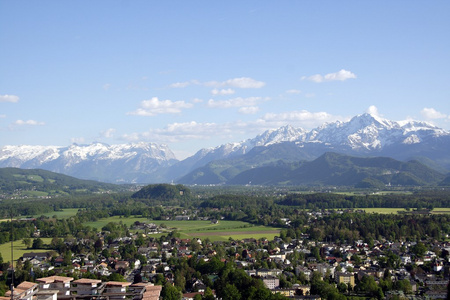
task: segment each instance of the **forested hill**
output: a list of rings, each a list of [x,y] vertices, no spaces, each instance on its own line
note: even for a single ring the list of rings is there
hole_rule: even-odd
[[[122,187],[118,185],[110,184],[87,180],[82,180],[69,176],[48,171],[39,169],[0,168],[0,184],[1,196],[6,197],[9,195],[28,196],[45,196],[74,194],[88,192],[100,192],[108,190],[118,190]]]

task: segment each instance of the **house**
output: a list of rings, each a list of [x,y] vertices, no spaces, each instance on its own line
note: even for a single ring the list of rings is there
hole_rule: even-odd
[[[96,295],[99,293],[98,290],[101,284],[101,280],[84,278],[73,281],[73,289],[76,293],[78,295]]]
[[[353,273],[349,273],[337,272],[335,275],[336,280],[338,284],[341,283],[350,284],[350,285],[353,289],[355,285],[355,277]]]
[[[128,261],[119,261],[117,262],[116,262],[115,266],[115,270],[124,269],[128,269],[130,264],[129,263]]]
[[[105,291],[102,295],[108,296],[110,300],[125,299],[126,297],[127,287],[131,285],[131,283],[129,282],[124,282],[108,281],[110,282],[106,282],[106,287]]]
[[[301,266],[297,266],[295,269],[295,273],[297,276],[302,273],[303,273],[308,280],[310,280],[310,279],[312,275],[312,271],[309,269],[305,267]]]
[[[335,267],[325,263],[320,263],[322,264],[317,264],[317,271],[321,274],[324,279],[327,274],[327,273],[332,277],[330,278],[334,278],[335,268]]]
[[[57,300],[58,298],[58,290],[41,290],[36,293],[36,300]]]
[[[297,290],[297,294],[306,295],[310,295],[310,287],[309,285],[305,285],[293,284],[292,287],[293,288]]]
[[[70,277],[58,276],[49,276],[51,277],[40,278],[36,280],[39,285],[39,289],[40,291],[45,290],[58,290],[57,296],[58,298],[62,298],[70,296],[70,292],[71,284],[74,278]]]
[[[201,295],[202,297],[204,293],[202,292],[194,292],[190,293],[187,293],[183,294],[181,299],[184,300],[194,300],[194,297],[197,295]]]
[[[23,261],[35,259],[42,262],[48,260],[51,256],[50,252],[43,252],[37,253],[33,252],[23,253],[22,259]]]
[[[286,288],[284,289],[271,289],[271,292],[274,294],[279,293],[284,296],[286,297],[290,297],[291,298],[295,296],[297,292],[297,290],[293,288]]]
[[[142,299],[149,300],[159,300],[159,298],[162,288],[162,286],[156,286],[150,283],[136,283],[138,284],[133,284],[129,286],[134,290],[136,295],[139,290],[136,288],[142,287],[140,288],[146,289],[142,292],[139,293],[142,294]]]
[[[279,278],[276,277],[271,275],[268,275],[263,277],[263,282],[266,287],[270,289],[274,289],[278,287],[279,287]]]
[[[14,293],[14,298],[24,300],[32,300],[35,293],[36,293],[38,289],[38,285],[39,284],[31,282],[25,281],[21,283],[15,288],[14,287],[13,295]],[[11,291],[7,291],[5,294],[6,297],[11,297]]]
[[[183,294],[181,299],[184,300],[193,300],[195,296],[199,294],[199,295],[203,296],[204,294],[204,292],[194,292],[190,293],[187,293]],[[215,292],[213,289],[212,292],[215,298],[216,298]]]

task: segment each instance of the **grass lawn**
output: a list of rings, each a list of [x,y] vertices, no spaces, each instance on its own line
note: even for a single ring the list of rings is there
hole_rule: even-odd
[[[22,240],[18,240],[13,242],[14,261],[18,261],[16,260],[21,257],[24,253],[33,252],[44,252],[51,251],[48,249],[27,249],[23,243],[22,244]],[[0,244],[0,252],[3,258],[4,262],[7,262],[11,260],[11,243]],[[41,238],[45,245],[50,243],[52,239],[50,238]]]
[[[55,216],[60,219],[61,218],[66,218],[77,215],[78,209],[79,208],[71,208],[69,209],[64,209],[61,211],[54,211],[42,214],[35,215],[32,217],[38,217],[42,216],[51,217]]]

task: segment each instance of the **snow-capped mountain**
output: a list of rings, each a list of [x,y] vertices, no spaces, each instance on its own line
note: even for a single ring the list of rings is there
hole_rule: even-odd
[[[268,163],[282,158],[276,157],[277,153],[284,152],[284,158],[289,157],[293,159],[301,157],[310,160],[317,158],[326,152],[336,152],[349,155],[364,156],[386,156],[401,160],[419,159],[423,160],[427,159],[444,168],[450,169],[450,132],[426,122],[417,121],[397,122],[388,120],[369,114],[361,114],[346,122],[338,121],[324,124],[310,131],[290,126],[285,126],[275,130],[269,130],[253,138],[239,143],[227,144],[213,148],[200,150],[193,156],[173,166],[176,167],[186,167],[178,169],[178,175],[186,174],[198,178],[198,174],[186,172],[202,167],[215,160],[244,156],[239,163],[239,170],[245,169],[245,165],[254,167],[255,160],[261,159],[260,151],[252,151],[254,148],[266,147],[265,156],[266,162],[260,160],[261,164]],[[211,169],[200,169],[205,174],[211,174],[215,171]],[[221,168],[225,169],[226,162],[221,164]]]
[[[303,147],[309,144],[322,145],[330,150],[359,153],[371,153],[382,152],[386,147],[398,144],[416,144],[431,138],[446,137],[450,137],[450,132],[426,122],[418,121],[397,122],[387,120],[367,113],[353,117],[350,121],[345,122],[339,121],[324,124],[310,131],[300,128],[295,128],[289,125],[272,130],[268,130],[252,139],[245,140],[239,143],[229,143],[214,148],[202,149],[189,159],[200,161],[204,164],[212,160],[226,158],[247,153],[256,146],[269,146],[277,143],[288,142],[293,142]]]
[[[327,152],[338,152],[343,154],[361,156],[385,156],[400,160],[423,159],[450,171],[450,132],[426,122],[416,121],[407,121],[401,122],[391,121],[369,114],[361,114],[346,122],[338,121],[325,124],[309,131],[287,125],[276,129],[266,131],[251,139],[239,142],[229,143],[212,148],[202,149],[192,156],[178,162],[168,146],[149,143],[110,145],[99,143],[83,146],[74,144],[68,147],[44,146],[8,146],[0,147],[0,167],[38,168],[86,179],[91,179],[108,182],[143,183],[166,182],[175,181],[196,169],[218,160],[229,160],[231,165],[238,160],[240,164],[239,170],[244,169],[246,164],[251,167],[260,164],[281,160],[312,160]]]
[[[369,114],[364,114],[353,117],[349,122],[336,122],[325,124],[309,132],[304,142],[314,142],[332,145],[334,148],[347,148],[364,152],[382,151],[386,147],[394,144],[401,143],[407,144],[419,142],[425,138],[443,136],[449,136],[450,132],[441,129],[429,123],[417,121],[399,122],[391,121]]]
[[[158,171],[171,165],[177,161],[171,150],[165,145],[158,145],[154,143],[144,143],[109,145],[101,143],[94,143],[89,145],[80,145],[74,144],[68,147],[46,146],[31,146],[27,145],[15,146],[8,146],[0,147],[0,167],[35,168],[39,168],[69,175],[85,179],[90,179],[108,182],[149,182],[158,180]]]

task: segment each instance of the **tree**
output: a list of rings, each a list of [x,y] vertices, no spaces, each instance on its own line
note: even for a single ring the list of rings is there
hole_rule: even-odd
[[[414,254],[419,257],[423,257],[426,251],[427,251],[427,247],[421,242],[418,242],[417,244],[412,247],[412,249],[411,249]]]
[[[401,290],[406,294],[408,294],[412,292],[412,287],[410,281],[407,279],[402,279],[404,280],[400,280],[395,283],[396,289]]]
[[[166,282],[162,289],[161,294],[163,300],[177,300],[181,299],[181,294],[178,289],[168,282]]]
[[[97,239],[94,244],[95,253],[96,252],[98,252],[102,250],[103,244],[102,240],[101,239]]]
[[[112,273],[112,274],[108,276],[108,280],[111,281],[115,281],[124,282],[126,281],[123,275],[122,275],[118,273]]]
[[[346,284],[342,282],[337,285],[338,290],[340,293],[344,293],[347,292],[347,284]]]
[[[241,299],[241,295],[239,291],[235,285],[227,284],[225,285],[223,292],[224,296],[221,298],[224,300],[239,300]]]
[[[213,293],[212,292],[211,288],[207,287],[205,290],[204,294],[202,299],[205,300],[212,300],[216,299]]]
[[[43,239],[37,238],[35,240],[34,238],[32,245],[32,249],[42,249],[44,246],[44,244],[42,240]]]
[[[28,249],[31,247],[32,243],[30,238],[24,238],[22,242],[26,247]]]

